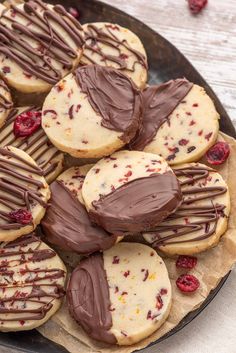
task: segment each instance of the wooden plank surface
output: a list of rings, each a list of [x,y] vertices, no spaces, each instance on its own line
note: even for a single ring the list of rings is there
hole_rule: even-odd
[[[120,0],[103,0],[107,3],[117,7],[141,20],[158,32],[180,49],[181,51],[192,63],[213,88],[228,112],[236,127],[236,0],[209,0],[209,4],[202,13],[196,16],[191,15],[188,9],[187,0]]]

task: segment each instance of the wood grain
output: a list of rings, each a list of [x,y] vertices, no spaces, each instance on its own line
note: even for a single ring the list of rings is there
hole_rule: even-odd
[[[225,107],[236,127],[236,0],[209,0],[209,4],[202,13],[196,16],[192,15],[188,9],[187,0],[130,0],[126,1],[122,0],[103,0],[107,3],[117,7],[141,20],[158,32],[175,45],[185,55],[208,82],[216,93]]]

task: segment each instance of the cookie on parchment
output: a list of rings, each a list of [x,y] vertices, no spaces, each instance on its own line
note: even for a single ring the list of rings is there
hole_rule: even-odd
[[[82,195],[81,191],[85,176],[92,165],[87,165],[79,167],[72,167],[60,175],[57,180],[50,185],[51,195],[50,203],[45,216],[41,223],[46,239],[50,243],[56,245],[59,249],[76,252],[78,254],[90,254],[94,252],[104,250],[110,248],[119,240],[117,236],[108,233],[100,227],[92,224],[87,211],[83,203]]]
[[[44,243],[33,233],[31,233],[9,243],[0,243],[0,261],[6,265],[0,267],[1,280],[0,283],[0,330],[4,332],[30,330],[36,328],[44,323],[59,309],[64,292],[64,287],[66,276],[66,269],[63,263],[55,252]]]
[[[67,290],[67,300],[70,312],[72,316],[92,338],[112,344],[125,345],[131,345],[149,336],[161,326],[167,318],[171,307],[171,286],[166,267],[163,261],[152,248],[142,244],[134,243],[119,243],[110,249],[103,252],[103,254],[95,254],[81,261],[72,273]]]
[[[6,119],[8,114],[10,110],[13,106],[13,104],[10,91],[6,84],[3,80],[0,79],[0,128],[4,123],[5,119]]]
[[[144,48],[139,38],[132,32],[126,28],[119,26],[120,25],[104,22],[100,22],[96,23],[90,23],[83,25],[83,27],[85,34],[85,47],[83,55],[79,64],[85,65],[92,64],[98,64],[104,66],[109,66],[120,70],[125,74],[132,79],[135,84],[141,89],[145,87],[147,79],[147,71],[148,67],[147,62],[147,56]]]
[[[212,101],[203,88],[190,82],[185,79],[176,79],[160,85],[147,87],[143,92],[143,103],[142,124],[137,134],[130,144],[130,149],[141,150],[152,153],[157,153],[167,160],[170,165],[198,161],[213,144],[217,139],[219,128],[219,116]]]
[[[6,9],[1,15],[0,20],[0,33],[2,38],[0,50],[0,74],[10,86],[20,92],[29,93],[37,93],[48,92],[52,86],[56,84],[63,77],[74,69],[79,63],[80,58],[82,54],[84,44],[83,31],[78,21],[72,16],[60,5],[50,5],[46,4],[40,0],[34,0],[17,5],[11,4],[10,9]]]
[[[164,159],[160,156],[144,152],[123,150],[115,153],[108,157],[103,158],[92,167],[86,176],[82,189],[82,195],[87,209],[93,221],[111,233],[121,235],[133,233],[152,228],[153,226],[158,224],[177,208],[180,204],[182,200],[182,195],[180,190],[180,186],[176,177]]]
[[[175,213],[171,215],[162,223],[148,233],[144,233],[144,237],[147,242],[152,244],[153,247],[162,251],[167,255],[192,255],[206,250],[218,244],[220,238],[227,229],[228,219],[230,211],[230,197],[228,187],[221,175],[214,170],[202,164],[195,163],[177,166],[173,169],[180,182],[183,196],[183,200],[182,204]]]
[[[11,241],[34,230],[41,220],[44,215],[47,206],[47,202],[50,197],[50,190],[43,176],[43,172],[29,155],[23,151],[11,146],[0,148],[0,241]]]
[[[115,69],[108,67],[102,67],[98,65],[89,65],[77,69],[74,73],[69,75],[60,82],[51,90],[44,103],[43,108],[42,125],[51,142],[59,149],[77,158],[96,158],[108,155],[119,149],[131,140],[134,136],[140,124],[140,110],[141,104],[140,97],[140,93],[131,80],[121,72]]]

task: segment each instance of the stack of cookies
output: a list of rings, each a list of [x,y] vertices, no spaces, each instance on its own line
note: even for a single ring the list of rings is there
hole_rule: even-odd
[[[190,269],[197,264],[193,255],[217,245],[226,229],[230,210],[230,199],[227,185],[217,170],[199,161],[206,155],[211,164],[223,163],[229,153],[228,146],[223,142],[217,142],[219,127],[219,116],[212,101],[201,87],[181,77],[152,87],[147,84],[148,66],[145,50],[139,38],[126,28],[110,23],[91,23],[82,25],[60,5],[50,5],[38,0],[31,0],[17,5],[11,4],[9,8],[1,7],[0,28],[0,176],[0,331],[28,330],[43,325],[58,309],[65,294],[68,309],[73,319],[94,339],[111,344],[131,345],[147,337],[159,328],[167,319],[171,306],[172,292],[168,271],[161,256],[179,257],[176,265]],[[176,284],[183,293],[194,293],[200,285],[199,280],[188,272],[177,279]],[[79,255],[75,268],[66,267],[55,251],[70,256]]]

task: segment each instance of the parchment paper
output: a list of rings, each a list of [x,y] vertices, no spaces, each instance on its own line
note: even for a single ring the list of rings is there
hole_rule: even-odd
[[[212,249],[198,255],[198,263],[195,269],[190,271],[200,279],[201,287],[197,292],[191,295],[184,295],[176,289],[175,281],[181,273],[179,269],[177,270],[175,264],[175,259],[165,258],[164,259],[169,272],[173,290],[173,301],[171,311],[168,319],[159,330],[148,338],[132,346],[122,347],[107,345],[98,342],[89,338],[83,330],[69,315],[65,302],[59,311],[45,324],[38,329],[40,333],[49,339],[65,347],[69,352],[74,353],[86,352],[95,353],[99,352],[106,353],[118,352],[121,353],[129,353],[145,347],[165,334],[176,326],[187,314],[200,306],[207,297],[212,289],[214,289],[222,278],[231,270],[236,260],[236,189],[235,185],[236,163],[236,140],[222,133],[219,138],[226,140],[230,145],[231,151],[229,159],[221,166],[217,168],[220,173],[228,184],[230,190],[231,200],[231,211],[228,229],[222,238],[218,246]]]

